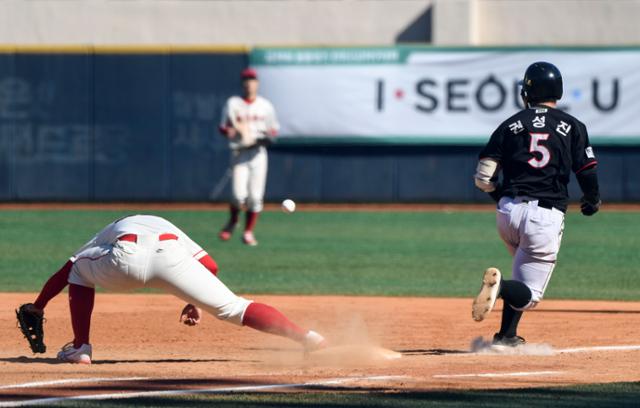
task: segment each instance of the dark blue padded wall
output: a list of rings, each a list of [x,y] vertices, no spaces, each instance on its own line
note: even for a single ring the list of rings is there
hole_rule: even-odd
[[[9,190],[9,199],[20,199],[33,200],[59,198],[70,200],[82,200],[88,198],[92,182],[89,167],[91,156],[91,92],[89,87],[91,76],[91,57],[86,54],[64,55],[55,54],[43,55],[18,54],[0,58],[0,133],[4,152],[0,154],[4,162],[0,167],[4,167],[11,178],[9,183],[3,183],[0,189],[5,194]]]
[[[276,146],[270,150],[270,170],[268,180],[267,199],[273,201],[288,197],[305,201],[397,202],[491,202],[489,198],[474,186],[473,177],[480,147],[474,146],[384,146],[284,147]],[[600,164],[599,177],[603,200],[613,202],[640,201],[640,147],[595,146],[595,150]],[[576,179],[572,177],[570,192],[573,201],[578,201],[581,195]]]
[[[96,55],[94,72],[95,114],[95,184],[94,199],[99,200],[134,200],[169,199],[168,179],[169,129],[168,107],[169,79],[168,57],[161,55]]]
[[[169,104],[170,132],[170,149],[169,162],[170,170],[169,183],[172,200],[189,200],[194,201],[206,199],[219,182],[226,187],[216,195],[221,198],[227,197],[228,183],[223,183],[228,164],[229,154],[225,139],[219,134],[218,129],[222,109],[228,97],[239,92],[240,83],[239,73],[247,64],[246,58],[233,54],[208,55],[196,54],[175,54],[170,58],[171,68]]]
[[[62,53],[0,53],[0,201],[180,201],[227,200],[229,188],[227,169],[229,154],[225,141],[218,133],[217,128],[225,99],[240,90],[239,72],[249,62],[246,53],[94,53],[88,48],[86,52]],[[476,146],[321,146],[277,144],[270,149],[267,200],[275,201],[287,197],[302,201],[325,202],[488,202],[488,198],[474,187],[472,177],[480,148]],[[596,146],[604,201],[640,201],[640,146]],[[580,195],[574,179],[571,185],[572,196],[577,199]]]
[[[10,79],[15,77],[15,57],[12,55],[0,55],[0,200],[5,201],[10,200],[14,198],[13,185],[14,150],[13,145],[15,138],[15,131],[12,117],[14,108],[11,95],[13,86]]]
[[[23,200],[104,201],[131,200],[201,200],[206,197],[214,180],[226,171],[228,156],[226,144],[218,134],[217,124],[224,101],[239,89],[239,71],[248,64],[246,53],[141,53],[92,53],[88,49],[86,53],[0,53],[0,201]]]

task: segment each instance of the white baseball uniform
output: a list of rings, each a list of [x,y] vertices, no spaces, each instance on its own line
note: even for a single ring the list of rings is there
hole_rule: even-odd
[[[261,139],[273,138],[279,129],[279,125],[273,105],[265,98],[258,96],[251,102],[237,96],[232,96],[227,102],[223,111],[220,129],[224,132],[235,123],[246,125],[246,129],[250,134],[250,138],[259,141],[249,146],[243,145],[240,134],[229,141],[231,152],[232,184],[232,199],[234,206],[239,208],[244,204],[250,212],[258,212],[262,211],[268,165],[267,149],[260,143]]]
[[[560,247],[564,226],[564,213],[556,208],[549,209],[538,206],[538,200],[525,197],[502,197],[499,202],[497,213],[497,223],[499,234],[513,258],[513,268],[512,276],[514,280],[522,282],[528,286],[532,293],[531,306],[542,299],[552,274]]]
[[[89,287],[97,285],[109,290],[129,290],[145,287],[150,287],[163,289],[188,302],[200,307],[220,319],[225,320],[241,325],[244,313],[251,301],[238,296],[231,291],[198,260],[208,254],[203,249],[172,223],[160,217],[148,215],[133,215],[118,220],[108,225],[74,254],[71,258],[73,265],[69,278],[69,283]],[[126,241],[117,239],[129,234],[136,234],[137,242]]]

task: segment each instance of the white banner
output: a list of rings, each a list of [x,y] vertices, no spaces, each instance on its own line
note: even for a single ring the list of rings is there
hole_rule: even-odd
[[[373,138],[390,142],[484,143],[498,124],[522,108],[518,84],[528,65],[536,61],[550,61],[563,72],[564,94],[559,106],[585,123],[593,140],[600,143],[619,143],[640,144],[640,49],[525,49],[440,49],[393,47],[389,48],[351,49],[255,49],[251,56],[251,62],[258,70],[261,82],[261,93],[275,104],[282,127],[282,137],[337,138],[353,141]]]

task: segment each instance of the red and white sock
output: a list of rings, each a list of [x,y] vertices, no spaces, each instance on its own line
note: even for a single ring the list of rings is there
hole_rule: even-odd
[[[301,328],[292,322],[283,314],[276,309],[265,304],[253,302],[249,305],[245,311],[242,324],[260,331],[289,338],[300,343],[305,343],[306,338],[308,331]]]
[[[247,211],[246,214],[245,232],[252,232],[255,227],[256,224],[260,213],[259,212]]]
[[[79,348],[84,344],[89,344],[90,325],[92,312],[94,305],[95,289],[74,284],[69,284],[69,301],[74,339],[73,343],[75,348]]]

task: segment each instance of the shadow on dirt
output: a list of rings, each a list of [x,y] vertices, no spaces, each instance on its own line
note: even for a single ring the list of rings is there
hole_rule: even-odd
[[[196,359],[177,358],[173,359],[121,359],[99,360],[93,360],[92,365],[121,364],[130,364],[147,363],[151,364],[182,363],[220,363],[235,362],[252,363],[261,362],[258,360],[220,359]],[[43,364],[68,364],[55,358],[47,357],[34,357],[20,356],[16,357],[0,358],[0,362],[26,364],[34,364],[38,363]]]
[[[408,356],[421,355],[426,355],[430,356],[435,355],[440,355],[463,354],[468,354],[471,352],[467,350],[440,349],[407,349],[403,350],[394,350]]]

